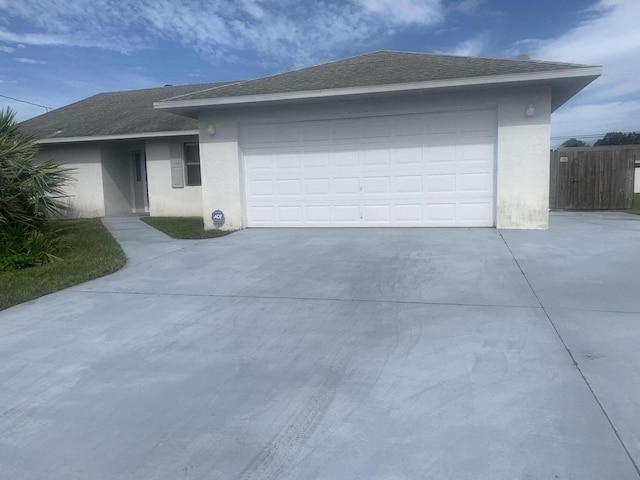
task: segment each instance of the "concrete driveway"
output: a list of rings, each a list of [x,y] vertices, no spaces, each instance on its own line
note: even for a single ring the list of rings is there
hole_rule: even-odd
[[[121,272],[0,312],[0,477],[11,479],[442,479],[637,479],[640,459],[640,296],[638,291],[640,216],[613,214],[554,214],[550,231],[499,231],[492,229],[245,230],[217,240],[173,241],[135,219],[110,219],[106,222],[125,247],[131,261]]]

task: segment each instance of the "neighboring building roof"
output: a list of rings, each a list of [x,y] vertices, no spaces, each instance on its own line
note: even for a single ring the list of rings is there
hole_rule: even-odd
[[[173,97],[156,103],[156,108],[167,108],[182,114],[189,114],[190,107],[195,107],[252,103],[344,95],[366,94],[404,90],[502,83],[584,77],[586,82],[565,99],[566,93],[557,97],[556,108],[600,74],[600,67],[554,62],[518,59],[502,59],[465,57],[435,54],[388,51],[380,51],[270,76],[213,87]]]
[[[196,120],[153,108],[153,102],[167,97],[195,92],[225,84],[229,82],[219,82],[178,86],[170,86],[138,90],[102,93],[22,122],[20,127],[44,142],[69,139],[104,137],[124,137],[146,136],[151,133],[193,131],[198,129]]]

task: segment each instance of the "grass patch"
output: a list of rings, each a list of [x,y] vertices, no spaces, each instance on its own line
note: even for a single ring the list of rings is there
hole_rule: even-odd
[[[634,194],[633,208],[624,210],[624,212],[629,213],[640,215],[640,193],[639,193]]]
[[[142,217],[141,220],[151,226],[176,239],[202,239],[220,237],[231,233],[230,231],[214,230],[204,230],[204,225],[202,217]]]
[[[126,257],[120,246],[107,230],[99,219],[75,219],[73,220],[60,220],[51,222],[51,227],[61,232],[60,241],[66,248],[55,254],[63,260],[42,265],[13,271],[0,271],[0,310],[4,309],[23,302],[117,271],[126,263]]]

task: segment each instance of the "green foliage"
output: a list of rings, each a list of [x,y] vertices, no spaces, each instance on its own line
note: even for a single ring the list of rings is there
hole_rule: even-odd
[[[632,132],[628,133],[618,132],[608,132],[605,136],[594,143],[594,146],[622,145],[640,144],[640,132]]]
[[[34,268],[4,270],[0,269],[0,310],[82,282],[108,274],[117,270],[125,264],[126,258],[121,248],[99,219],[90,219],[56,220],[50,222],[51,229],[55,230],[57,239],[62,246],[57,253],[63,261],[44,263]]]
[[[587,143],[581,140],[579,140],[575,138],[572,138],[567,140],[560,145],[560,147],[586,147]]]
[[[49,262],[58,259],[54,254],[58,246],[55,232],[47,229],[48,218],[62,212],[66,209],[64,186],[70,179],[70,170],[62,167],[50,160],[39,164],[35,162],[38,152],[38,147],[33,137],[20,130],[15,120],[15,113],[8,109],[1,109],[0,115],[0,269],[14,268],[23,268]]]
[[[59,239],[59,232],[55,230],[47,229],[36,230],[25,226],[21,224],[7,224],[2,229],[3,241],[0,245],[0,270],[15,270],[35,266],[61,259],[53,253],[61,250],[61,243]]]

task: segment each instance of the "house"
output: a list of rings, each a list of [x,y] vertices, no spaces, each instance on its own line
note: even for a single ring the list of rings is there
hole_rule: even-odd
[[[150,213],[157,216],[202,216],[202,197],[198,167],[185,165],[179,185],[171,181],[171,151],[178,157],[185,155],[190,165],[199,163],[198,146],[198,120],[154,109],[153,103],[162,99],[218,86],[225,83],[208,83],[182,86],[170,86],[140,90],[103,93],[25,121],[20,124],[21,128],[34,135],[38,140],[41,160],[53,159],[74,169],[75,181],[67,187],[70,208],[69,217],[99,217]]]
[[[37,134],[45,156],[79,166],[74,208],[79,215],[108,215],[147,211],[152,215],[203,215],[206,228],[215,228],[210,214],[219,210],[225,215],[222,228],[267,227],[345,227],[496,226],[500,228],[548,228],[550,114],[600,75],[601,67],[542,61],[460,57],[434,54],[381,51],[248,81],[104,94],[24,122],[23,126]],[[133,108],[132,98],[154,104]],[[86,106],[91,100],[103,107]]]

